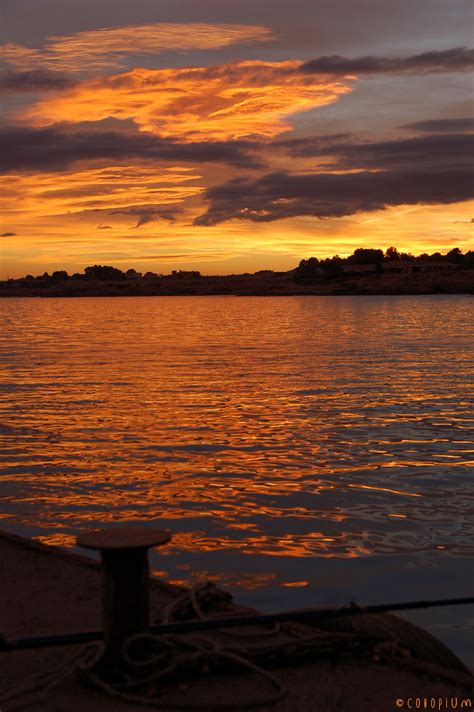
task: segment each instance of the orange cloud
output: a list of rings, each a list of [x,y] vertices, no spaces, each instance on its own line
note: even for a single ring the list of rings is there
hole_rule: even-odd
[[[160,168],[144,166],[113,166],[105,168],[90,168],[66,173],[16,174],[10,175],[8,187],[4,192],[4,198],[8,200],[9,209],[5,211],[12,217],[52,218],[56,216],[71,216],[89,211],[105,210],[116,211],[119,223],[130,225],[140,215],[140,211],[130,212],[132,206],[161,206],[165,209],[177,206],[186,199],[200,194],[204,189],[200,186],[188,184],[200,178],[190,167],[180,167]]]
[[[168,50],[215,49],[231,45],[266,41],[272,38],[271,29],[262,26],[233,24],[199,23],[153,23],[144,25],[107,28],[81,32],[70,36],[50,37],[44,47],[39,49],[27,47],[13,43],[0,45],[0,58],[21,70],[36,69],[40,67],[75,72],[93,71],[124,66],[128,55],[155,55]]]
[[[102,77],[87,81],[51,99],[38,102],[23,116],[40,127],[58,122],[100,121],[108,117],[133,120],[142,130],[183,141],[203,141],[236,139],[257,137],[269,139],[292,128],[287,118],[296,113],[309,110],[335,101],[341,95],[350,91],[349,85],[333,80],[325,80],[293,71],[300,63],[296,61],[272,62],[245,61],[231,64],[207,67],[169,68],[157,70],[135,69],[118,75]]]

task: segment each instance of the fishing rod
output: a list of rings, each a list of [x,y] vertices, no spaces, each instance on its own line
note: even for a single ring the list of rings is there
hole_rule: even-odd
[[[352,603],[348,606],[329,609],[299,609],[267,614],[242,614],[238,616],[213,618],[170,623],[150,626],[150,633],[156,635],[186,633],[244,626],[271,624],[281,622],[297,622],[310,624],[327,619],[360,615],[424,609],[435,607],[453,606],[474,604],[474,597],[415,601],[373,605],[362,607]],[[103,639],[103,630],[83,632],[9,639],[0,634],[0,652],[12,652],[20,650],[48,647],[83,644]]]

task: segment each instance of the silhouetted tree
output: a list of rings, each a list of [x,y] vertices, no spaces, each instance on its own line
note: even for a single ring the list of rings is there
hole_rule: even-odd
[[[125,279],[124,273],[120,270],[112,266],[97,265],[93,265],[85,268],[84,272],[87,278],[95,279],[100,280],[121,280]]]
[[[320,262],[322,269],[328,277],[336,277],[343,273],[343,266],[344,260],[338,255],[336,255],[331,258],[328,258]]]
[[[446,256],[448,260],[455,263],[459,266],[463,261],[463,254],[459,247],[455,247],[448,252]]]
[[[474,251],[471,250],[469,251],[463,255],[461,264],[459,265],[464,269],[473,269],[474,267]]]
[[[383,251],[381,249],[363,248],[357,248],[351,256],[346,259],[349,264],[364,264],[366,265],[371,264],[375,265],[382,262],[384,255]]]
[[[393,246],[391,246],[386,250],[385,255],[385,259],[388,260],[400,260],[401,256],[397,248]]]
[[[60,281],[68,279],[69,276],[67,271],[63,270],[57,270],[59,271],[54,271],[51,276],[52,280],[55,281]]]
[[[302,259],[297,267],[294,272],[294,281],[309,281],[313,280],[318,277],[321,273],[319,260],[315,257],[311,257],[307,259]]]

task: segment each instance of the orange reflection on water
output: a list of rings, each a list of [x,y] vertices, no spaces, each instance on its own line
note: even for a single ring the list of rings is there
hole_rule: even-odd
[[[422,495],[418,493],[414,493],[386,488],[359,484],[348,484],[348,487],[354,488],[371,490],[383,492],[387,492],[399,495],[407,496],[412,497],[421,497]]]
[[[321,558],[353,558],[372,554],[369,549],[351,542],[351,537],[344,534],[339,534],[334,537],[328,537],[319,532],[311,532],[304,534],[286,534],[282,536],[271,536],[267,535],[253,536],[247,536],[243,547],[240,539],[234,539],[229,535],[224,535],[220,537],[210,537],[204,532],[178,532],[173,537],[171,548],[167,551],[163,550],[163,554],[171,553],[174,548],[181,550],[196,550],[208,552],[239,549],[242,554],[253,554],[271,556],[311,557],[316,555]]]
[[[177,585],[184,585],[201,581],[211,581],[221,586],[228,586],[230,585],[239,586],[248,590],[255,590],[272,586],[278,585],[277,576],[275,573],[263,573],[240,571],[239,572],[222,570],[217,573],[204,569],[195,568],[189,572],[189,578],[177,579],[169,579],[169,583]],[[176,570],[181,568],[177,565]]]
[[[285,588],[294,588],[305,587],[311,584],[310,583],[309,581],[294,581],[292,582],[284,582],[280,585]]]
[[[469,463],[472,459],[469,423],[467,350],[461,334],[469,320],[465,298],[393,298],[183,298],[6,300],[0,305],[6,326],[0,337],[5,366],[2,386],[9,397],[1,406],[0,432],[5,440],[2,509],[10,528],[25,528],[47,543],[71,547],[79,530],[110,524],[157,524],[173,532],[172,543],[156,555],[156,570],[167,572],[170,579],[192,578],[193,571],[243,586],[282,586],[311,580],[309,559],[352,559],[403,554],[409,558],[442,551],[443,556],[465,556],[469,553],[468,536],[473,527]],[[456,379],[446,377],[447,363],[456,363]],[[433,335],[433,313],[445,339]]]
[[[53,534],[32,537],[32,539],[46,545],[58,547],[63,547],[67,548],[72,547],[76,545],[76,538],[75,536],[62,533],[51,533]]]

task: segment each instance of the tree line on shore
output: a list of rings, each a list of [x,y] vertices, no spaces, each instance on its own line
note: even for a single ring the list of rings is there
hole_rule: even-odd
[[[396,247],[389,247],[385,252],[381,249],[369,248],[357,248],[350,256],[343,258],[338,255],[321,259],[313,256],[306,259],[302,259],[297,267],[290,271],[296,281],[304,281],[321,274],[328,277],[338,277],[351,266],[373,265],[375,271],[383,272],[387,262],[391,264],[412,262],[416,263],[431,262],[449,262],[459,269],[474,269],[474,251],[463,252],[457,247],[453,248],[445,254],[435,252],[431,254],[425,253],[416,256],[405,252],[399,252]],[[129,279],[157,279],[166,276],[147,271],[144,275],[133,269],[123,271],[115,267],[107,265],[93,265],[85,268],[83,273],[75,273],[70,276],[66,270],[56,270],[51,273],[45,272],[41,275],[35,277],[29,274],[20,279],[28,281],[34,280],[50,283],[57,283],[72,280],[117,281]],[[184,279],[196,279],[201,277],[201,272],[194,270],[173,270],[167,278]],[[255,276],[272,274],[273,270],[260,270]]]
[[[445,262],[454,264],[457,268],[464,269],[474,268],[474,251],[463,252],[457,247],[453,248],[445,254],[437,252],[431,254],[425,253],[416,256],[410,253],[401,252],[395,247],[391,246],[385,252],[381,249],[367,248],[358,248],[348,257],[342,258],[338,255],[320,260],[316,256],[301,260],[294,273],[295,280],[305,280],[322,273],[329,277],[341,275],[347,267],[354,266],[373,266],[375,271],[383,272],[387,263],[393,264],[435,262]]]
[[[47,271],[36,277],[30,274],[21,279],[29,281],[34,280],[54,282],[61,282],[69,280],[85,280],[108,281],[122,281],[128,279],[155,278],[163,277],[164,275],[148,272],[143,275],[132,268],[125,272],[115,267],[107,265],[93,265],[85,268],[83,273],[75,273],[70,276],[66,270],[59,270],[53,271],[50,275]],[[175,278],[199,278],[202,274],[198,271],[173,270],[169,276]]]

